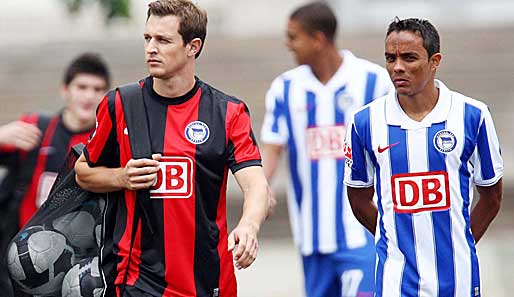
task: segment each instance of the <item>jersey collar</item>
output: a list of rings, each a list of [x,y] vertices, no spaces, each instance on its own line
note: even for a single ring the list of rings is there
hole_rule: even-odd
[[[391,92],[387,95],[386,100],[385,109],[386,121],[388,125],[400,126],[404,129],[414,129],[427,128],[436,123],[440,123],[446,121],[451,107],[452,98],[450,90],[439,80],[435,80],[435,85],[439,90],[439,99],[436,105],[430,113],[420,122],[418,122],[408,117],[401,107],[399,103],[395,92]]]

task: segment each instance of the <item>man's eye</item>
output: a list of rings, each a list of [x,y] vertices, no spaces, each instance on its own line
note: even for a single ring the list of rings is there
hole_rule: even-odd
[[[386,56],[385,58],[387,62],[394,62],[395,58],[396,57],[390,56]]]

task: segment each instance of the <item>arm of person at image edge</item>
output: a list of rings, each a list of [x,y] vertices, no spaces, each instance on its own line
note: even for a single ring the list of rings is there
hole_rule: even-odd
[[[133,190],[137,190],[149,188],[153,183],[156,177],[159,166],[160,154],[154,154],[151,159],[130,159],[125,166],[121,167],[116,163],[118,156],[114,155],[114,148],[118,146],[113,128],[111,117],[114,112],[113,108],[113,104],[109,104],[109,95],[106,95],[98,107],[97,112],[97,127],[86,148],[77,161],[75,165],[76,175],[76,181],[82,188],[92,192],[101,193],[118,191],[124,189]]]
[[[34,149],[41,141],[42,133],[39,129],[35,124],[24,122],[23,117],[19,120],[15,121],[0,126],[0,154],[16,152],[15,151],[19,150],[24,151],[30,151]]]

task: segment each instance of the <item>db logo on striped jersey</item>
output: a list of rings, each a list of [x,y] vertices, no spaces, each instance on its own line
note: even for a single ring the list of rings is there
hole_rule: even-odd
[[[339,126],[311,127],[306,130],[306,137],[309,156],[313,160],[324,158],[344,158],[345,154],[343,149],[345,136],[345,126]]]
[[[399,174],[393,175],[391,179],[394,210],[398,213],[416,213],[426,211],[446,210],[450,208],[450,193],[448,176],[447,172],[438,172],[413,173],[405,174]]]
[[[160,161],[160,169],[157,173],[157,178],[155,183],[150,190],[150,198],[190,198],[192,194],[193,185],[193,162],[190,158],[184,157],[162,157]]]

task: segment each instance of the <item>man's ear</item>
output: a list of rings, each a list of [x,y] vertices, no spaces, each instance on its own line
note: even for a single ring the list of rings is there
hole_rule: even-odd
[[[202,40],[199,38],[195,38],[188,43],[189,47],[188,56],[191,56],[195,57],[202,47]]]
[[[312,36],[314,43],[315,47],[319,50],[325,47],[327,42],[327,38],[325,34],[323,32],[319,31],[316,31],[310,35]]]
[[[437,70],[437,69],[439,66],[442,59],[442,54],[440,53],[434,53],[430,58],[430,59],[432,70]]]

